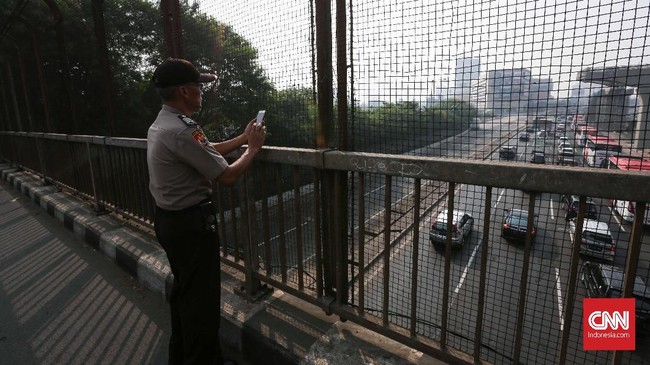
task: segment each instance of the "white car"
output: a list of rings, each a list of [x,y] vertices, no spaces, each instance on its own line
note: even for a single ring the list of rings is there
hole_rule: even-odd
[[[573,150],[573,148],[571,144],[569,143],[562,143],[557,146],[558,151],[561,151],[566,148],[569,148]]]
[[[557,142],[558,146],[559,145],[563,143],[569,143],[569,138],[565,136],[560,136],[562,137],[558,137]]]

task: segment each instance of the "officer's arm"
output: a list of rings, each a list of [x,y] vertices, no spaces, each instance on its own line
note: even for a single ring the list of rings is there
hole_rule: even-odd
[[[225,141],[217,143],[212,143],[212,145],[218,153],[219,152],[223,156],[225,156],[239,148],[243,145],[247,143],[250,134],[252,130],[255,119],[250,121],[242,134],[232,139]]]
[[[253,162],[255,156],[261,149],[265,139],[265,130],[261,126],[259,127],[252,128],[248,137],[248,146],[245,152],[235,162],[231,164],[217,176],[216,180],[223,185],[232,185],[240,178]]]
[[[243,134],[239,135],[239,136],[229,140],[217,143],[212,143],[212,145],[218,153],[219,152],[223,157],[234,151],[246,143],[248,138]]]
[[[242,176],[252,163],[256,154],[260,151],[261,148],[254,148],[249,146],[243,154],[236,161],[231,164],[217,176],[216,180],[223,185],[232,185]]]

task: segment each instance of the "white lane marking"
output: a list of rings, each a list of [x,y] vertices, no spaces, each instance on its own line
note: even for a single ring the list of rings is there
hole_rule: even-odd
[[[623,223],[618,216],[612,207],[610,207],[612,206],[608,207],[611,213],[613,218],[616,220],[620,227],[621,231],[626,232],[628,231],[624,228]]]
[[[562,332],[563,330],[564,321],[563,314],[563,307],[562,298],[561,283],[559,269],[555,267],[556,277],[556,285],[558,301],[558,306],[559,316],[560,328]]]
[[[553,204],[553,200],[552,198],[548,201],[550,201],[550,207],[551,219],[554,220],[555,220]]]
[[[463,284],[468,272],[469,268],[472,264],[474,260],[479,247],[481,246],[482,242],[483,241],[479,241],[479,242],[475,247],[467,264],[464,269],[459,282],[454,291],[454,294],[458,294]],[[505,192],[505,188],[504,190],[502,190],[497,200],[497,201],[492,208],[495,209],[499,203]],[[451,300],[450,303],[451,305]]]
[[[458,293],[463,284],[468,272],[469,268],[472,264],[477,252],[479,247],[480,247],[482,242],[478,242],[480,243],[474,247],[476,248],[473,251],[469,261],[464,270],[462,274],[459,282],[457,286],[454,291],[455,294],[459,294]]]
[[[503,189],[500,194],[493,208],[496,208],[499,203],[505,192],[505,189]]]

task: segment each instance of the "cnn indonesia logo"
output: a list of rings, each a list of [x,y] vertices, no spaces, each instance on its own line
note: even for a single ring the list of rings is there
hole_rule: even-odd
[[[585,298],[583,304],[583,350],[635,350],[635,298],[607,298],[603,299],[589,298]]]

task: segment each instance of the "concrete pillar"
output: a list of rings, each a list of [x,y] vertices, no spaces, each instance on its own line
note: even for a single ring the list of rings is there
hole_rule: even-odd
[[[636,141],[636,149],[650,150],[650,122],[649,118],[650,116],[649,112],[650,102],[650,87],[646,87],[637,89],[637,96],[639,100],[637,104],[636,113],[636,125],[634,131],[634,141]]]

